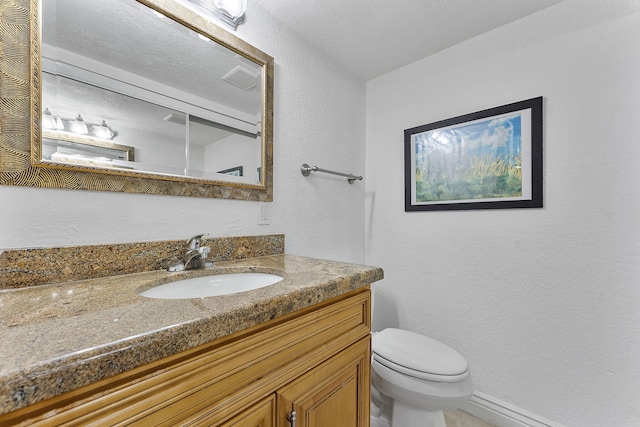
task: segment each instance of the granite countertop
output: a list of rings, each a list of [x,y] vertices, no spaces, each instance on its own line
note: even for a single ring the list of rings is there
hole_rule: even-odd
[[[0,415],[64,393],[231,334],[343,294],[383,278],[381,268],[287,255],[274,255],[219,263],[207,269],[173,273],[155,271],[0,291]],[[164,300],[141,297],[138,293],[159,284],[197,276],[243,271],[256,271],[281,275],[285,278],[276,284],[259,289],[231,295],[185,300]]]

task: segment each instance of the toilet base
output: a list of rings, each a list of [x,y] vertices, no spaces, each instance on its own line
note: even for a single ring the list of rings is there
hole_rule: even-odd
[[[391,427],[446,427],[443,411],[428,411],[405,403],[394,399],[392,408]]]

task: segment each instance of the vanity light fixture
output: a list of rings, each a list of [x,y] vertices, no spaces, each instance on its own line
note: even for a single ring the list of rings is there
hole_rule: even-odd
[[[247,6],[247,0],[187,0],[191,3],[201,12],[216,18],[232,28],[233,30],[237,30],[237,26],[243,22]]]
[[[226,15],[232,18],[237,18],[242,17],[246,11],[247,5],[246,0],[213,0],[215,7]]]

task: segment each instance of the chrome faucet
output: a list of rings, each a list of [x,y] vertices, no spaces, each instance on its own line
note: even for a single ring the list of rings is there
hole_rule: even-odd
[[[187,248],[185,253],[183,256],[181,261],[168,267],[168,271],[172,272],[179,271],[202,268],[213,265],[212,264],[204,261],[210,252],[210,248],[207,246],[201,246],[201,241],[202,237],[208,235],[208,232],[194,236],[187,240]]]

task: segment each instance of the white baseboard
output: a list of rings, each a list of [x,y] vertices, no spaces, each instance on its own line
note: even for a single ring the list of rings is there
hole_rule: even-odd
[[[515,406],[479,392],[474,392],[470,402],[460,408],[464,411],[482,420],[500,427],[565,427],[562,425],[551,421],[524,410]]]

